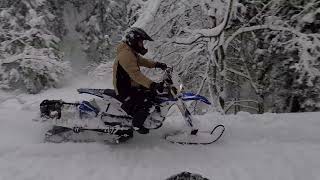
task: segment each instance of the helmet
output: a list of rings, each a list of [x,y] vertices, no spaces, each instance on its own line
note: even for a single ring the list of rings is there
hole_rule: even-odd
[[[146,40],[153,41],[153,40],[143,29],[135,27],[132,27],[126,32],[125,37],[125,42],[136,52],[142,55],[146,54],[148,50],[143,46],[143,41],[144,40]],[[142,45],[139,45],[139,41],[141,41],[142,43],[141,43]]]

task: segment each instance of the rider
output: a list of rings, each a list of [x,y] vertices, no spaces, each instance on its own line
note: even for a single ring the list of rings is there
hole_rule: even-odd
[[[132,123],[135,130],[142,134],[146,134],[150,131],[143,126],[145,120],[150,113],[149,111],[152,106],[152,101],[153,93],[157,92],[161,92],[163,89],[163,83],[158,83],[154,82],[140,72],[140,66],[151,68],[159,68],[163,70],[167,68],[166,64],[149,60],[141,56],[146,54],[148,50],[144,47],[143,42],[144,40],[153,41],[153,39],[143,30],[140,28],[134,27],[129,29],[126,34],[124,40],[118,45],[117,50],[117,55],[113,65],[113,83],[116,93],[123,103],[121,107],[130,115],[133,117]]]

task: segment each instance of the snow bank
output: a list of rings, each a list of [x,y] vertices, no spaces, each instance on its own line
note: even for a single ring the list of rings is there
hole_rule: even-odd
[[[320,159],[318,155],[320,150],[320,129],[319,113],[281,114],[273,114],[253,115],[243,112],[236,115],[221,116],[217,114],[209,114],[199,117],[202,127],[209,129],[213,124],[222,123],[226,124],[226,133],[222,140],[212,145],[204,146],[186,146],[171,144],[162,139],[162,135],[167,132],[185,127],[182,117],[175,115],[169,118],[161,129],[153,131],[147,135],[135,134],[135,138],[123,145],[110,145],[95,143],[74,143],[52,144],[42,142],[44,131],[49,128],[45,125],[32,122],[32,118],[37,114],[40,101],[46,98],[53,99],[64,99],[68,101],[90,97],[76,94],[75,88],[84,87],[100,88],[111,86],[111,80],[106,84],[79,78],[78,82],[73,80],[73,85],[59,89],[53,89],[37,95],[11,94],[0,91],[0,179],[9,179],[58,180],[62,179],[75,180],[87,179],[98,180],[102,179],[123,180],[129,179],[134,180],[165,179],[174,174],[186,171],[202,175],[210,179],[225,180],[264,180],[305,179],[312,180],[320,177]]]

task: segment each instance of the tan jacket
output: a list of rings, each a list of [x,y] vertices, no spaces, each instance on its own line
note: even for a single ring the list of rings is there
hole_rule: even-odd
[[[121,87],[121,91],[125,91],[126,88],[133,87],[139,87],[139,85],[141,85],[147,88],[150,88],[150,83],[154,82],[140,72],[140,66],[151,68],[155,67],[156,62],[146,59],[139,55],[134,52],[126,43],[123,42],[118,45],[117,50],[117,55],[113,65],[113,82],[114,88],[118,96]]]

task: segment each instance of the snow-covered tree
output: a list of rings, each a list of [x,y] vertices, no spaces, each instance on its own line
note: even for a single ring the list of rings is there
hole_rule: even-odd
[[[261,103],[265,104],[266,108],[276,112],[307,111],[312,111],[319,110],[319,93],[315,93],[319,87],[319,35],[317,16],[319,16],[319,3],[316,1],[263,1],[256,2],[250,1],[243,1],[243,11],[239,13],[241,23],[234,23],[233,26],[237,26],[230,37],[226,40],[225,47],[227,52],[234,52],[228,54],[229,65],[234,70],[230,71],[229,76],[241,76],[242,81],[235,81],[234,88],[240,87],[239,85],[244,84],[244,80],[248,81],[258,97],[256,99]]]
[[[68,64],[61,61],[61,55],[57,47],[60,39],[56,34],[64,30],[59,25],[60,20],[55,11],[51,11],[54,4],[59,2],[49,1],[39,1],[35,0],[27,1],[11,0],[9,1],[5,0],[0,2],[1,7],[0,12],[0,84],[1,88],[10,89],[14,89],[19,88],[27,91],[31,93],[36,93],[46,87],[54,87],[58,85],[66,73],[70,71],[70,67]]]
[[[223,50],[220,42],[223,34],[223,30],[226,26],[230,16],[232,2],[228,1],[190,1],[186,0],[180,1],[173,1],[159,0],[157,1],[146,1],[143,5],[148,10],[142,10],[133,26],[141,27],[151,34],[155,41],[149,45],[153,51],[149,56],[154,59],[160,61],[164,61],[173,66],[187,89],[192,90],[198,93],[207,94],[211,96],[211,100],[215,103],[214,109],[222,112],[224,103],[223,97],[224,85],[224,73]]]
[[[127,6],[130,0],[119,0],[115,1],[111,0],[95,0],[93,1],[85,1],[85,3],[79,5],[79,13],[86,10],[87,14],[83,20],[76,25],[76,29],[80,34],[80,39],[83,46],[82,46],[88,57],[89,61],[98,63],[104,61],[112,61],[115,56],[114,47],[117,43],[121,40],[122,34],[128,27],[127,12]]]
[[[96,1],[70,0],[66,1],[58,0],[52,0],[10,1],[1,1],[0,18],[0,54],[0,82],[2,88],[11,89],[15,89],[19,88],[27,91],[31,93],[36,93],[46,87],[56,87],[70,70],[71,64],[76,70],[80,70],[91,62],[111,61],[114,57],[114,45],[122,39],[120,35],[127,26],[127,16],[126,7],[129,1],[94,0]],[[67,61],[73,62],[69,65]]]
[[[103,73],[110,73],[110,62],[115,56],[114,52],[116,45],[121,39],[124,31],[131,26],[142,27],[156,40],[147,44],[150,51],[146,56],[157,61],[163,61],[174,67],[177,74],[185,85],[186,89],[209,96],[214,105],[211,110],[224,112],[234,108],[235,111],[252,109],[257,112],[269,111],[280,112],[305,111],[317,111],[320,107],[320,64],[320,39],[319,35],[320,3],[316,0],[273,0],[269,1],[263,0],[254,1],[250,0],[203,0],[199,1],[185,0],[174,1],[168,0],[123,0],[119,1],[105,0],[86,1],[82,0],[49,0],[11,1],[5,0],[0,2],[1,7],[0,12],[0,82],[1,87],[9,89],[22,88],[34,93],[46,87],[56,86],[71,68],[64,60],[66,56],[66,45],[79,46],[76,57],[85,56],[87,62],[101,63],[92,75],[101,77]],[[70,3],[74,12],[72,17],[67,17]],[[67,38],[77,39],[75,44]],[[81,64],[79,59],[76,63]]]
[[[319,40],[317,32],[310,33],[306,28],[316,29],[318,22],[316,18],[319,4],[317,1],[212,1],[172,1],[161,0],[157,1],[146,1],[138,3],[139,14],[133,17],[138,17],[133,25],[143,27],[156,39],[155,43],[150,44],[155,51],[151,53],[151,57],[160,61],[165,61],[174,66],[187,87],[199,93],[209,94],[215,103],[216,110],[225,111],[235,103],[262,112],[265,105],[267,110],[271,108],[279,112],[291,111],[293,102],[299,102],[299,109],[303,111],[304,104],[318,106],[318,96],[316,92],[318,87],[318,58]],[[233,101],[243,91],[249,91],[253,90],[237,102]],[[224,99],[233,100],[225,107]],[[301,100],[307,94],[311,95],[309,99]],[[144,6],[148,10],[144,10],[140,6]],[[229,87],[236,87],[229,91]],[[300,86],[304,87],[303,93]],[[287,103],[289,98],[292,103]]]

